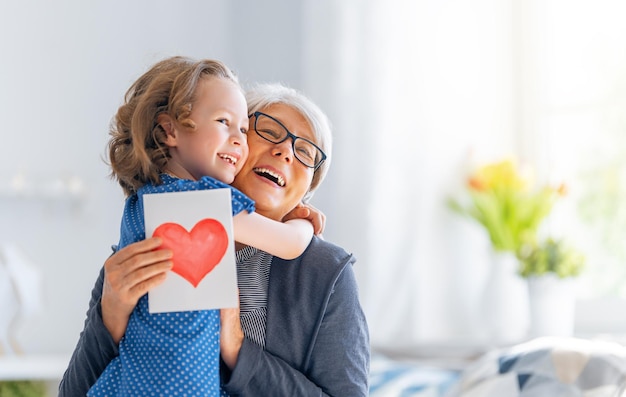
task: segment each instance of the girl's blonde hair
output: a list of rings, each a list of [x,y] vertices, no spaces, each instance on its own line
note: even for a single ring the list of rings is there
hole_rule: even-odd
[[[108,145],[111,176],[117,180],[123,189],[126,196],[134,194],[139,188],[147,183],[161,184],[160,175],[164,170],[169,158],[168,148],[165,144],[166,133],[157,121],[159,114],[167,114],[183,126],[193,130],[196,124],[189,118],[196,99],[197,88],[202,79],[212,77],[228,79],[239,85],[237,78],[224,63],[214,60],[196,60],[186,57],[176,56],[162,60],[153,66],[130,86],[126,93],[123,105],[119,108],[111,125],[110,132],[111,137]]]

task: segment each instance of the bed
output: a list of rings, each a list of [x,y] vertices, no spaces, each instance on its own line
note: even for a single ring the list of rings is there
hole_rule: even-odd
[[[444,368],[433,365],[426,362],[403,359],[392,358],[388,355],[377,353],[373,353],[370,368],[370,397],[436,397],[443,396],[457,382],[461,375],[461,370]]]
[[[531,340],[527,342],[503,348],[492,349],[467,362],[463,367],[455,368],[432,364],[424,361],[393,357],[388,354],[374,353],[372,357],[370,384],[370,397],[560,397],[626,397],[626,347],[618,342],[590,339],[545,337]]]

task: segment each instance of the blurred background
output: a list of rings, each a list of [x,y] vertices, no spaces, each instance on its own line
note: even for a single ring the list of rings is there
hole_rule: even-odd
[[[153,0],[89,2],[75,0],[0,2],[0,103],[4,149],[0,158],[0,252],[41,275],[23,278],[32,281],[31,310],[19,324],[18,343],[26,354],[70,354],[81,331],[92,288],[103,263],[118,240],[123,195],[104,162],[109,123],[130,84],[152,64],[170,55],[221,59],[237,73],[242,83],[278,81],[303,91],[326,111],[334,125],[334,148],[331,171],[311,202],[329,217],[324,237],[358,256],[355,267],[375,349],[410,349],[428,345],[471,346],[485,343],[481,294],[488,276],[490,244],[484,229],[477,223],[450,210],[447,200],[465,193],[467,173],[476,165],[511,157],[531,171],[537,184],[564,184],[567,188],[542,228],[551,234],[571,240],[587,257],[585,270],[577,280],[576,334],[626,332],[626,298],[626,23],[626,4],[620,0],[405,0],[173,1]]]

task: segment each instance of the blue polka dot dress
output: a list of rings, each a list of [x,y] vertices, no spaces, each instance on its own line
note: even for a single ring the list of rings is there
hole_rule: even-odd
[[[208,310],[149,314],[148,306],[148,295],[143,295],[130,317],[126,332],[120,343],[118,357],[111,361],[97,381],[88,392],[89,396],[220,396],[219,357],[219,310]],[[127,199],[122,220],[119,248],[141,240],[145,239],[142,194],[225,188],[231,188],[233,216],[244,210],[254,212],[254,202],[236,189],[213,178],[205,177],[197,181],[184,180],[161,174],[163,184],[156,186],[150,184],[139,189],[138,193]]]

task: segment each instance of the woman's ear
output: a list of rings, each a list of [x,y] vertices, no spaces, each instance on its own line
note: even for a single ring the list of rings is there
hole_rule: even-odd
[[[167,113],[162,113],[157,116],[157,121],[165,133],[165,144],[169,147],[177,147],[177,131],[175,127],[174,123],[172,119]]]

